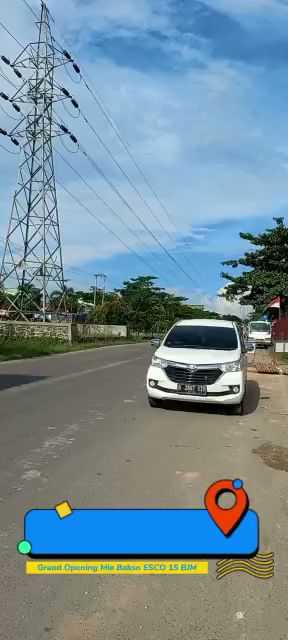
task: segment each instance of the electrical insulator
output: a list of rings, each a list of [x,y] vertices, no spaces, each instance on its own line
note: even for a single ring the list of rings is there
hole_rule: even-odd
[[[0,129],[0,134],[5,135],[3,136],[7,136],[7,131],[1,128]]]
[[[71,97],[69,92],[66,88],[62,87],[61,90],[61,91],[65,96],[70,98]]]
[[[79,66],[75,63],[73,63],[73,67],[76,73],[79,74],[80,74],[80,70]]]
[[[69,134],[69,129],[65,126],[61,124],[59,126],[62,131],[67,134]]]
[[[70,134],[70,138],[76,145],[78,142],[78,141],[76,137],[74,136],[76,135]]]
[[[0,95],[0,97],[7,101],[9,100],[9,99],[8,95],[3,92],[1,92]]]
[[[12,143],[16,146],[19,146],[19,142],[16,138],[12,137],[11,138]]]
[[[10,66],[10,61],[6,56],[2,55],[1,58],[2,61],[6,64]]]
[[[16,68],[12,67],[15,74],[18,78],[22,78],[23,77],[20,71]]]
[[[79,109],[79,105],[75,99],[71,99],[71,102],[73,106],[77,109]]]
[[[71,56],[67,50],[63,50],[63,54],[65,58],[71,61],[72,61],[72,60]]]
[[[15,110],[16,111],[19,113],[21,112],[21,110],[19,106],[15,103],[12,103],[12,106]]]

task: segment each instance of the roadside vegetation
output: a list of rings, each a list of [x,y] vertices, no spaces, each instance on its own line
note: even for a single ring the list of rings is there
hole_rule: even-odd
[[[73,319],[82,313],[85,322],[103,325],[126,325],[130,337],[126,339],[110,338],[101,338],[69,344],[46,339],[37,339],[21,340],[10,337],[0,339],[0,361],[34,357],[100,347],[107,345],[130,343],[148,337],[164,335],[170,326],[180,319],[220,318],[219,314],[196,305],[191,304],[188,298],[166,290],[158,286],[158,279],[152,275],[144,275],[124,281],[122,287],[113,291],[94,290],[94,288],[85,291],[67,288],[65,297],[66,309]],[[288,308],[288,228],[283,218],[275,218],[273,227],[258,234],[240,233],[241,238],[251,245],[242,257],[226,261],[223,264],[235,273],[225,271],[221,276],[228,281],[222,295],[229,301],[235,301],[252,306],[254,318],[261,317],[272,299],[279,296],[281,300],[281,314],[286,315]],[[25,311],[41,306],[41,295],[39,290],[30,284],[25,300],[28,307]],[[59,292],[55,291],[51,295],[49,312],[56,312],[60,303]],[[5,311],[7,303],[4,294],[0,290],[0,310]],[[288,354],[283,354],[280,362],[288,364]],[[236,316],[222,316],[222,318],[240,321]]]
[[[278,362],[278,363],[287,365],[288,367],[288,353],[275,353],[275,357]]]
[[[236,274],[226,272],[222,273],[222,277],[229,281],[222,296],[229,301],[238,301],[244,305],[249,305],[253,307],[255,319],[260,318],[273,298],[281,297],[280,317],[288,314],[288,228],[283,217],[275,217],[274,222],[274,228],[269,228],[260,234],[240,233],[240,239],[250,242],[250,247],[241,258],[233,259],[223,262],[223,265],[234,269]]]
[[[0,362],[11,360],[20,360],[26,358],[32,358],[40,356],[46,356],[82,350],[93,349],[105,346],[143,342],[142,338],[101,338],[91,341],[87,341],[70,343],[39,339],[25,339],[20,340],[6,339],[0,339]]]
[[[71,287],[66,289],[65,298],[66,309],[69,314],[85,316],[85,321],[96,324],[121,325],[127,326],[129,335],[136,334],[155,335],[159,333],[165,333],[172,324],[179,319],[192,318],[219,318],[220,316],[216,313],[190,303],[188,298],[169,292],[158,286],[158,281],[156,277],[148,275],[132,278],[124,282],[121,288],[113,291],[93,290],[88,291],[76,290]],[[41,309],[42,304],[40,290],[31,285],[25,285],[25,301],[26,307],[22,310],[28,313],[37,307]],[[56,290],[51,293],[48,312],[55,313],[59,307],[62,298]],[[4,294],[0,292],[0,310],[5,311],[7,304]],[[19,287],[17,297],[21,291]]]

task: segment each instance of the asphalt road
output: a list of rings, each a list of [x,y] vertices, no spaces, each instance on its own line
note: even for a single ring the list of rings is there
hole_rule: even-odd
[[[272,640],[288,639],[287,588],[287,527],[288,501],[285,462],[288,422],[284,382],[271,377],[250,379],[246,413],[243,417],[231,417],[222,412],[176,405],[163,410],[151,409],[147,404],[144,385],[146,369],[151,356],[151,346],[134,345],[0,365],[0,603],[0,637],[4,640],[137,640]],[[275,578],[264,581],[240,573],[216,581],[216,561],[209,562],[209,576],[24,576],[24,559],[16,551],[16,543],[22,536],[23,515],[29,508],[50,507],[67,498],[73,506],[179,507],[203,507],[203,496],[210,483],[222,477],[241,477],[248,491],[252,507],[259,512],[261,519],[261,551],[273,550],[276,559]],[[272,463],[268,455],[252,453],[264,443],[271,443]],[[273,468],[273,445],[282,450],[278,469]]]

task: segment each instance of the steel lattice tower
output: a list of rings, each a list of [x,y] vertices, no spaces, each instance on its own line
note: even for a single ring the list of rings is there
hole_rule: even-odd
[[[49,297],[52,290],[59,292],[60,307],[65,299],[65,285],[63,267],[53,156],[53,141],[55,124],[53,120],[53,104],[62,98],[54,80],[55,69],[63,64],[62,51],[59,59],[52,36],[49,11],[43,2],[41,9],[41,17],[38,24],[38,41],[27,46],[13,63],[13,68],[18,70],[21,76],[23,70],[29,70],[31,74],[13,98],[15,103],[28,105],[28,113],[10,134],[22,137],[22,156],[6,241],[0,276],[0,287],[3,293],[12,283],[17,290],[16,298],[5,293],[10,309],[15,311],[16,317],[28,318],[32,311],[41,311],[45,321],[50,302]],[[36,287],[41,293],[36,300],[32,290]]]

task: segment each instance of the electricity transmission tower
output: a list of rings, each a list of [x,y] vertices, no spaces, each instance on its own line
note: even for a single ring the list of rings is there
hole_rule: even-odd
[[[56,84],[54,75],[57,68],[67,63],[64,51],[58,51],[52,36],[50,22],[50,15],[46,5],[41,2],[41,15],[37,23],[38,37],[37,42],[28,44],[12,63],[4,55],[1,60],[7,63],[23,82],[18,91],[11,98],[1,92],[1,97],[9,101],[20,114],[20,121],[10,133],[0,128],[0,133],[8,135],[13,143],[19,147],[21,139],[22,152],[17,185],[14,197],[0,274],[0,291],[5,298],[9,309],[14,311],[16,318],[29,319],[33,311],[40,312],[45,322],[50,307],[50,297],[52,290],[58,292],[58,309],[65,308],[65,287],[53,156],[53,138],[58,135],[70,133],[67,128],[63,127],[53,120],[54,103],[71,97],[69,92]],[[15,295],[11,295],[11,287],[14,287]],[[28,70],[30,77],[25,76]]]

